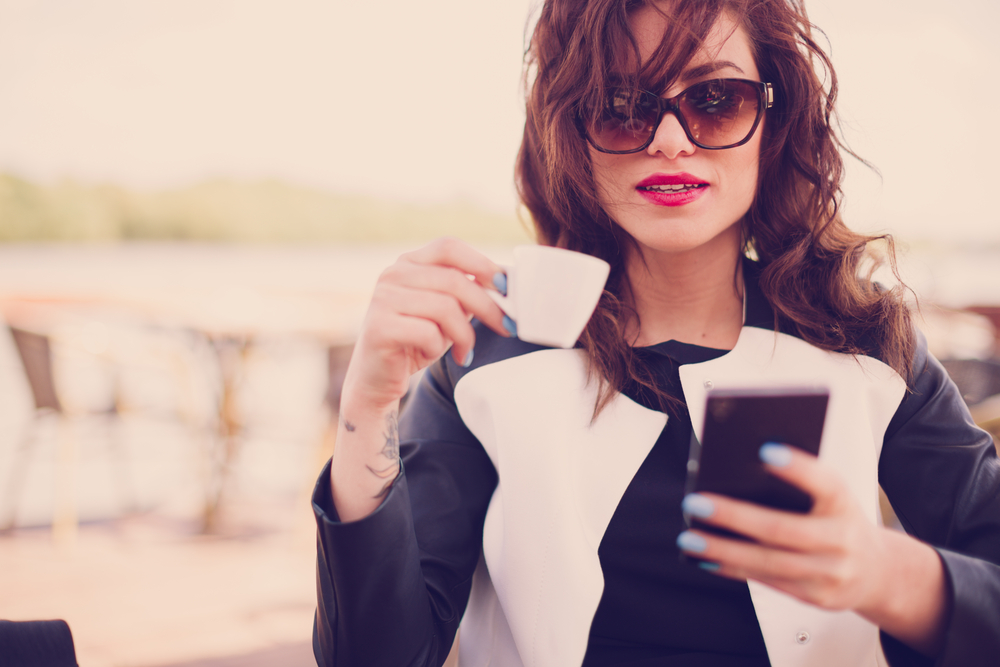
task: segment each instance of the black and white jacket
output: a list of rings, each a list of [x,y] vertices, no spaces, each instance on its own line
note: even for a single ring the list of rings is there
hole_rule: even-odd
[[[314,648],[320,666],[439,665],[447,655],[461,621],[460,663],[461,667],[579,667],[605,583],[597,550],[621,497],[669,419],[621,394],[592,422],[596,386],[587,383],[586,362],[581,350],[549,349],[497,336],[478,326],[475,365],[465,370],[445,356],[427,371],[400,422],[404,471],[373,515],[354,523],[339,523],[329,497],[328,469],[323,472],[313,500],[319,528],[318,595]],[[824,383],[831,393],[820,458],[844,478],[872,522],[880,521],[877,491],[880,483],[906,531],[939,549],[952,596],[945,653],[935,664],[959,667],[994,664],[1000,654],[1000,467],[990,435],[975,427],[957,390],[920,336],[910,392],[904,379],[874,356],[854,356],[820,350],[791,333],[775,332],[773,314],[757,288],[752,265],[748,267],[745,324],[734,350],[713,360],[680,366],[680,380],[695,430],[701,426],[708,388]],[[879,632],[875,626],[851,612],[827,612],[752,581],[750,593],[771,664],[776,667],[877,665],[934,665]]]

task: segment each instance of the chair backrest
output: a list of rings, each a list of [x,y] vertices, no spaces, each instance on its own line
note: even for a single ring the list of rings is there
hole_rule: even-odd
[[[969,406],[975,405],[992,396],[1000,394],[1000,361],[992,360],[968,359],[948,359],[941,362],[959,389],[964,399]]]
[[[328,385],[325,397],[325,402],[330,409],[335,412],[339,410],[343,382],[345,378],[347,369],[353,349],[353,344],[330,346],[327,351],[328,367]]]
[[[61,412],[62,407],[57,396],[52,368],[52,358],[50,342],[47,336],[9,326],[11,333],[26,373],[35,404],[36,410],[49,409]]]

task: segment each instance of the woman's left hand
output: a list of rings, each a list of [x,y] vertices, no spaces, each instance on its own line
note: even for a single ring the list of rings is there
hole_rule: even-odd
[[[684,510],[699,520],[752,538],[755,542],[735,540],[692,529],[679,535],[678,546],[690,555],[707,561],[701,566],[722,576],[740,580],[753,579],[814,605],[831,610],[852,609],[908,644],[932,655],[940,644],[947,602],[942,564],[932,548],[901,533],[876,526],[867,518],[842,478],[810,455],[785,445],[765,445],[760,452],[768,471],[808,493],[814,501],[810,513],[802,514],[778,510],[714,494],[692,494],[685,498]]]

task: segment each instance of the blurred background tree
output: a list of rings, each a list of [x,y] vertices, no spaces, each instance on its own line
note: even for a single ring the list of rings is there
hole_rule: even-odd
[[[387,201],[360,195],[343,195],[272,180],[249,181],[215,180],[177,189],[142,191],[110,185],[93,185],[67,179],[48,186],[9,174],[0,174],[0,242],[154,240],[276,242],[417,242],[445,235],[459,236],[474,243],[519,243],[531,238],[525,227],[516,217],[490,212],[470,202],[419,204]]]

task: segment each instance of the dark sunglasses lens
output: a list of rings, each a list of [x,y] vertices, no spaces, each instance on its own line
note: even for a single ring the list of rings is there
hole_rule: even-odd
[[[710,147],[725,147],[740,143],[749,136],[757,120],[759,109],[759,90],[751,83],[732,79],[705,81],[689,88],[680,96],[679,105],[691,135],[697,143]]]
[[[587,132],[591,142],[602,149],[610,151],[629,151],[639,148],[644,144],[655,129],[658,113],[658,101],[654,96],[640,91],[614,90],[609,94],[607,103],[587,125]]]

